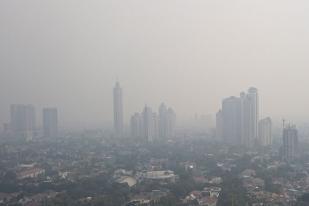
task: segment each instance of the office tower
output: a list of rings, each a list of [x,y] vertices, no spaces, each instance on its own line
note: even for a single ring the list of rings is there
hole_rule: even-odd
[[[54,138],[58,136],[58,115],[57,108],[44,108],[43,111],[43,131],[44,137],[49,138]]]
[[[10,119],[11,117],[10,124],[12,132],[12,135],[17,138],[21,138],[26,140],[29,141],[33,139],[35,132],[35,110],[33,106],[32,105],[13,104],[10,108]]]
[[[240,144],[240,139],[241,127],[240,123],[241,117],[240,111],[241,109],[240,98],[232,96],[223,100],[222,105],[222,117],[223,127],[222,134],[223,140],[227,143],[236,145]]]
[[[114,103],[114,133],[116,137],[122,137],[123,135],[123,108],[122,93],[122,89],[120,86],[119,82],[117,82],[115,86],[113,91]]]
[[[264,146],[268,146],[272,144],[272,123],[271,118],[267,117],[259,121],[259,126],[258,124],[259,131],[258,133],[259,137],[259,141],[258,141],[260,145]]]
[[[166,140],[168,137],[168,115],[167,108],[164,103],[162,103],[159,108],[159,136],[161,140]]]
[[[283,145],[282,150],[283,160],[287,161],[291,161],[295,159],[297,155],[298,145],[298,132],[295,126],[287,125],[289,126],[284,127],[283,132]]]
[[[133,138],[142,139],[143,137],[143,119],[140,113],[135,113],[131,118],[130,124],[131,126],[131,135]]]
[[[157,113],[153,112],[152,116],[153,130],[153,141],[157,141],[159,136],[159,119]]]
[[[219,110],[216,114],[216,136],[217,140],[222,140],[223,124],[222,110]]]
[[[143,135],[146,141],[151,142],[155,141],[154,140],[154,122],[154,118],[153,113],[151,108],[147,106],[145,106],[142,116],[143,116]]]
[[[162,103],[159,108],[159,136],[161,140],[168,140],[168,139],[173,137],[175,132],[176,116],[176,115],[173,109],[171,108],[167,108],[164,103]]]
[[[167,137],[170,138],[174,137],[175,135],[176,118],[176,114],[172,108],[168,108],[167,115]]]
[[[250,87],[247,94],[246,95],[243,91],[240,95],[240,102],[241,108],[240,112],[241,120],[240,118],[241,124],[240,122],[241,128],[241,144],[251,148],[258,139],[258,127],[259,111],[258,96],[258,92],[256,88]]]
[[[4,123],[3,126],[2,132],[2,136],[6,138],[9,137],[11,133],[10,129],[10,125],[8,123]]]
[[[250,141],[249,146],[253,146],[254,142],[258,139],[258,129],[259,111],[259,102],[258,91],[256,88],[250,87],[252,88],[249,88],[247,96],[250,103],[249,112],[249,137]]]

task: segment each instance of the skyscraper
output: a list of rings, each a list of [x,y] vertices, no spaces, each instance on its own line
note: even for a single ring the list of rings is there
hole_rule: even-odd
[[[153,130],[155,129],[154,126],[155,126],[153,113],[151,108],[147,106],[145,106],[142,116],[143,116],[143,135],[146,141],[151,142],[155,141],[154,140],[155,131]]]
[[[164,103],[162,103],[159,108],[159,135],[160,139],[164,140],[168,138],[168,119],[167,108]]]
[[[143,119],[140,113],[135,113],[131,118],[130,124],[131,130],[131,135],[133,138],[142,139],[144,134],[143,127]]]
[[[258,135],[259,133],[259,139],[258,143],[263,146],[268,146],[272,144],[272,122],[270,116],[259,121],[259,125],[258,126],[259,130]]]
[[[222,105],[222,117],[223,127],[222,134],[223,140],[227,143],[236,145],[240,144],[240,140],[241,126],[240,124],[241,120],[241,115],[240,113],[241,109],[240,98],[232,96],[223,100]]]
[[[58,136],[58,115],[57,108],[44,108],[43,111],[43,129],[44,137],[49,138],[54,138]]]
[[[122,89],[120,86],[119,82],[117,82],[115,86],[113,91],[114,103],[114,133],[116,137],[122,137],[123,135],[123,108],[122,93]]]
[[[136,113],[131,117],[131,136],[134,138],[139,138],[144,140],[148,142],[161,141],[166,141],[170,138],[174,136],[175,125],[176,121],[176,114],[172,108],[168,108],[162,103],[159,108],[159,115],[155,112],[153,112],[151,108],[147,106],[144,107],[142,114]]]
[[[222,140],[223,127],[223,123],[222,110],[219,110],[216,114],[216,136],[217,140]]]
[[[246,95],[243,91],[240,95],[241,113],[241,141],[242,145],[244,145],[251,148],[258,139],[258,126],[259,112],[258,95],[258,91],[256,88],[250,87],[247,94]]]
[[[222,103],[222,110],[217,113],[217,118],[216,122],[217,126],[217,136],[221,135],[223,140],[227,143],[234,144],[240,144],[247,147],[251,147],[255,145],[259,140],[258,131],[259,109],[259,103],[258,90],[252,87],[248,89],[247,95],[245,92],[240,93],[240,97],[232,97],[224,99]]]
[[[153,112],[152,116],[153,132],[153,136],[152,141],[158,141],[159,133],[159,119],[157,113]]]
[[[173,109],[171,108],[167,108],[164,103],[162,103],[159,108],[159,136],[161,140],[168,140],[168,138],[172,138],[174,135],[175,126],[176,122],[176,115]]]
[[[167,113],[167,137],[170,138],[174,137],[175,135],[176,118],[176,114],[172,108],[168,108]]]
[[[298,132],[295,126],[287,125],[283,130],[283,145],[282,150],[283,160],[288,161],[292,161],[296,158],[297,154],[298,146]]]
[[[10,121],[10,125],[12,132],[13,136],[17,138],[21,138],[26,140],[29,141],[33,139],[35,132],[35,110],[33,106],[32,105],[13,104],[10,108],[10,116],[11,120]]]

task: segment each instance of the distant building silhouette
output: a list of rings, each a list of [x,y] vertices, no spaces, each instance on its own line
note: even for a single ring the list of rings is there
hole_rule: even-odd
[[[270,117],[268,117],[259,121],[259,126],[258,124],[259,131],[258,129],[259,138],[258,143],[263,146],[268,146],[272,144],[272,121]]]
[[[168,137],[168,113],[166,105],[163,103],[162,103],[159,108],[159,135],[160,139],[167,139]]]
[[[167,108],[164,103],[162,103],[159,108],[159,136],[161,140],[166,140],[174,136],[174,133],[176,121],[176,115],[173,109],[171,108]]]
[[[248,89],[248,93],[246,95],[243,91],[240,96],[241,106],[241,144],[250,147],[254,146],[254,144],[258,139],[258,127],[259,113],[258,94],[258,90],[252,87]]]
[[[259,104],[258,91],[256,88],[250,87],[247,94],[243,92],[240,95],[240,97],[234,97],[234,96],[227,98],[222,101],[222,111],[217,112],[216,123],[217,136],[221,136],[223,141],[230,144],[239,145],[243,145],[248,147],[252,147],[258,140],[258,131],[259,109]]]
[[[216,139],[218,140],[222,140],[223,134],[223,119],[222,110],[219,110],[216,114]]]
[[[145,107],[142,114],[143,118],[143,133],[145,140],[149,142],[153,142],[155,137],[155,127],[154,116],[151,108],[147,106],[145,106]]]
[[[241,108],[240,102],[240,98],[232,96],[223,100],[222,105],[222,123],[223,121],[222,129],[223,127],[222,134],[223,140],[227,143],[236,145],[240,144],[241,130],[240,120],[241,120],[240,112]]]
[[[44,108],[43,111],[43,131],[44,137],[49,138],[53,138],[58,137],[58,113],[57,108]]]
[[[152,114],[153,128],[153,137],[152,141],[157,141],[159,136],[159,119],[157,113],[153,112]]]
[[[144,135],[143,128],[143,119],[140,113],[135,113],[131,118],[130,124],[131,130],[131,136],[134,138],[141,139],[139,140],[143,139],[143,133]]]
[[[168,108],[167,115],[167,134],[168,138],[171,138],[175,136],[176,119],[176,115],[175,111],[171,108]]]
[[[116,137],[123,137],[123,106],[122,93],[122,89],[120,86],[119,82],[117,82],[115,86],[113,91],[114,115],[114,133]]]
[[[136,113],[132,115],[130,123],[131,131],[131,137],[135,138],[150,142],[157,141],[166,141],[170,138],[174,137],[176,120],[176,114],[172,108],[168,108],[162,103],[159,108],[159,116],[157,113],[153,112],[151,108],[145,105],[142,114]]]
[[[282,150],[283,160],[288,161],[292,161],[296,158],[298,150],[298,132],[295,126],[287,125],[283,130],[283,145]]]
[[[12,133],[13,137],[20,138],[24,139],[28,141],[32,140],[35,134],[35,110],[33,106],[32,105],[14,104],[10,106],[10,126]]]

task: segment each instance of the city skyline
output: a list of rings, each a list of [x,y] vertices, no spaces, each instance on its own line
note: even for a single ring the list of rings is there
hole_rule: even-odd
[[[224,0],[220,1],[199,1],[190,2],[183,0],[168,3],[161,0],[154,2],[149,6],[147,2],[139,0],[123,2],[109,0],[102,2],[90,0],[85,7],[83,1],[63,1],[41,2],[39,6],[35,0],[21,2],[4,0],[0,2],[0,24],[3,29],[0,35],[0,66],[1,70],[0,83],[1,102],[0,107],[0,122],[5,123],[9,117],[7,109],[11,103],[34,104],[40,111],[43,107],[56,105],[62,112],[61,125],[80,127],[99,126],[103,123],[111,126],[113,114],[110,91],[117,77],[126,91],[126,103],[124,116],[128,124],[129,116],[147,103],[151,108],[164,101],[172,105],[178,113],[179,120],[191,118],[195,113],[208,114],[218,111],[222,98],[231,95],[237,96],[237,92],[252,85],[258,88],[264,99],[261,114],[268,114],[278,120],[283,118],[308,122],[309,113],[307,107],[309,100],[307,93],[308,59],[309,29],[300,25],[307,25],[309,3],[303,1],[296,3],[289,1],[253,1],[237,0],[233,2]]]
[[[213,1],[197,0],[156,1],[134,0],[48,0],[0,0],[0,206],[207,206],[309,206],[309,98],[308,85],[309,69],[309,0],[217,0]]]
[[[101,128],[113,128],[114,134],[117,136],[121,137],[126,130],[126,133],[131,124],[131,120],[132,114],[124,115],[123,109],[127,105],[123,104],[123,98],[122,87],[120,87],[120,82],[116,81],[113,88],[113,98],[112,102],[113,106],[113,118],[108,122],[113,122],[112,124],[104,122],[100,122],[99,124]],[[257,134],[258,130],[259,117],[264,118],[271,116],[266,114],[260,114],[259,104],[259,95],[255,96],[252,94],[257,93],[257,89],[253,87],[250,87],[247,94],[243,92],[240,93],[240,97],[231,96],[227,98],[222,98],[222,107],[225,101],[228,101],[234,99],[241,105],[247,105],[251,98],[255,98],[255,104],[257,105],[257,109],[255,112],[255,118],[253,118],[254,124],[250,126],[254,130],[252,134],[256,137],[250,137],[250,139],[254,139],[259,138]],[[214,126],[205,125],[205,128],[211,129],[212,128],[216,128],[216,118],[218,118],[218,111],[207,114],[199,113],[193,113],[194,110],[192,110],[192,115],[187,119],[180,119],[180,126],[188,126],[192,124],[198,117],[205,118],[205,117],[210,118],[207,123]],[[249,125],[244,126],[239,129],[239,134],[237,138],[243,139],[245,133],[244,129],[249,128]],[[281,127],[281,123],[283,118],[271,118],[277,120],[275,126]],[[39,127],[44,127],[44,121],[38,121],[38,123],[34,126]],[[245,117],[240,118],[245,114],[239,109],[239,119],[245,119]],[[40,113],[35,113],[35,119],[39,117]],[[222,111],[220,104],[218,104],[219,112]],[[62,127],[64,128],[68,127],[65,124],[61,123]],[[42,115],[44,114],[44,109],[47,107],[43,105],[42,110],[43,110]],[[8,119],[2,126],[10,122]],[[160,106],[166,106],[161,101]],[[116,133],[117,127],[120,132],[119,134]],[[250,110],[251,106],[241,106],[246,107]],[[27,104],[32,106],[36,104]],[[159,107],[159,111],[158,115],[160,115],[160,109]],[[251,121],[243,121],[247,123]],[[88,129],[85,125],[84,129]],[[294,123],[298,121],[293,120]],[[238,140],[243,142],[245,140]],[[19,104],[22,105],[28,105],[26,104]],[[100,127],[96,126],[95,129]],[[34,109],[38,109],[35,106]],[[171,109],[170,107],[165,109]],[[92,126],[88,127],[92,129]],[[254,110],[251,111],[254,113]],[[256,108],[256,106],[253,107]],[[241,125],[238,126],[241,127]]]

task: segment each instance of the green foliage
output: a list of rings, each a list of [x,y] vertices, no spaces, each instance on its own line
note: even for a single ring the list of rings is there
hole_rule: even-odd
[[[219,197],[218,204],[216,205],[221,206],[225,206],[229,205],[233,206],[244,206],[248,203],[247,202],[246,192],[241,183],[240,179],[234,176],[229,176],[224,179],[223,185],[223,189]]]

